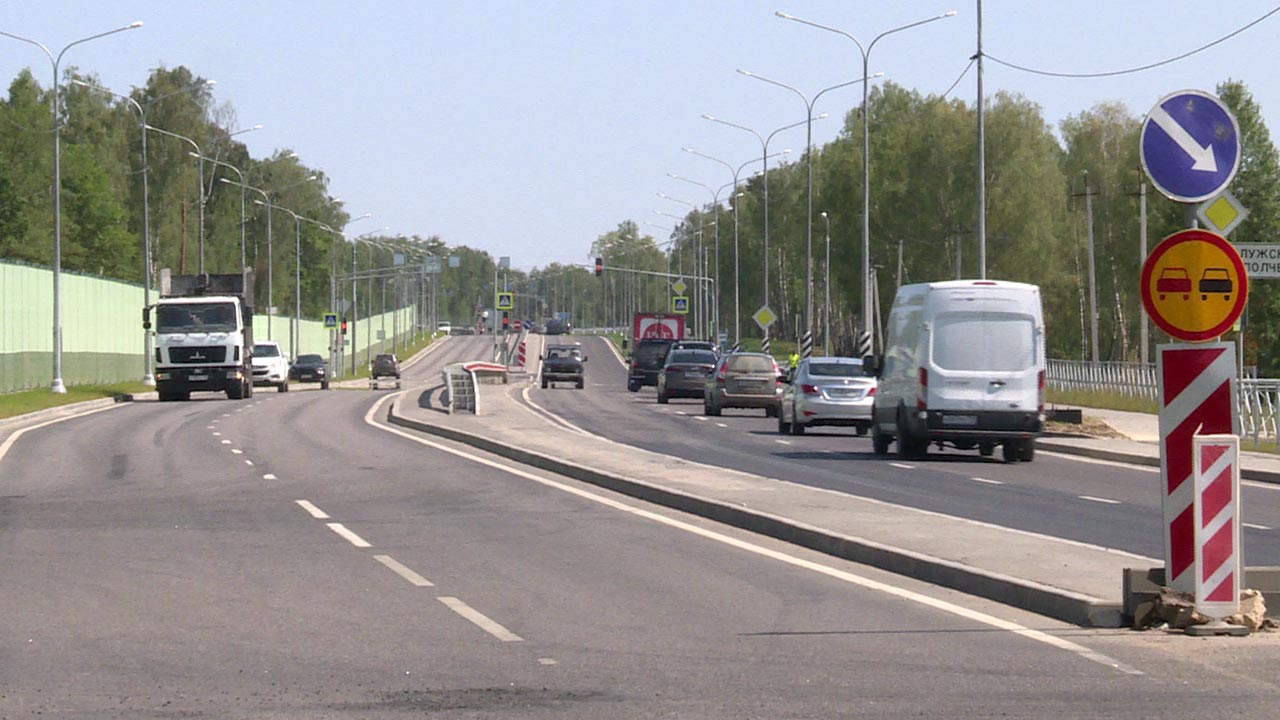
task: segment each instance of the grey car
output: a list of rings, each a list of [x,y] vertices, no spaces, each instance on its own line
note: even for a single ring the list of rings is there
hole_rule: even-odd
[[[658,375],[657,388],[657,402],[664,405],[671,397],[686,397],[699,398],[703,396],[705,383],[716,365],[717,356],[713,351],[704,349],[678,349],[674,345],[667,355],[666,360]]]
[[[801,362],[782,389],[778,418],[779,433],[803,434],[806,428],[821,425],[855,427],[858,435],[865,435],[871,424],[871,412],[877,385],[877,379],[864,375],[862,360],[848,357],[812,357]]]
[[[765,417],[775,417],[778,410],[779,399],[778,366],[772,356],[762,353],[741,352],[724,355],[704,385],[704,414],[717,417],[724,408],[748,408],[765,409]]]

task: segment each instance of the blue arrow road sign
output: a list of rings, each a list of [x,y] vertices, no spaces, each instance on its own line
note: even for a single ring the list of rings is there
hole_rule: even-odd
[[[1233,114],[1218,98],[1199,90],[1184,90],[1165,96],[1152,108],[1142,126],[1140,144],[1142,165],[1158,190],[1173,200],[1186,203],[1197,203],[1218,195],[1234,178],[1239,166],[1241,153],[1238,124]]]

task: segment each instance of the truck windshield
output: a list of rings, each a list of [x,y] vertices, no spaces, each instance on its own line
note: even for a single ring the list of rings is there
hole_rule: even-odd
[[[236,315],[234,303],[226,302],[212,302],[208,303],[188,303],[163,305],[157,309],[157,333],[185,333],[232,332],[236,330]]]
[[[954,312],[940,314],[936,320],[932,341],[932,356],[935,363],[943,369],[965,371],[1021,371],[1033,367],[1036,361],[1036,337],[1033,317],[1008,313]]]

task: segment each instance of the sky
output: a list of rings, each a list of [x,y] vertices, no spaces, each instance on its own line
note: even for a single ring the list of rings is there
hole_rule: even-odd
[[[733,178],[725,166],[682,151],[687,146],[736,166],[760,156],[760,143],[751,134],[702,119],[705,113],[767,133],[806,118],[800,96],[735,72],[739,68],[794,86],[807,95],[861,76],[861,55],[847,38],[774,16],[776,10],[843,30],[866,44],[880,32],[955,10],[956,16],[883,37],[871,50],[869,71],[924,94],[944,93],[966,68],[977,44],[977,0],[799,0],[345,1],[20,0],[6,4],[0,30],[42,42],[56,54],[68,43],[139,20],[144,27],[74,46],[62,59],[119,93],[144,84],[153,68],[183,66],[216,82],[214,97],[235,109],[236,130],[262,124],[262,129],[237,136],[257,159],[287,148],[330,177],[329,193],[353,216],[374,215],[349,227],[352,234],[387,227],[389,234],[431,236],[509,258],[520,269],[589,261],[590,243],[628,218],[662,241],[674,221],[653,211],[683,215],[689,208],[658,196],[660,192],[694,204],[712,200],[709,190],[667,176],[670,172],[718,189]],[[1170,58],[1226,35],[1277,7],[1276,0],[1206,3],[1181,0],[985,0],[982,9],[986,56],[1055,72],[1082,73],[1126,69]],[[1054,78],[1017,71],[987,60],[984,92],[1013,91],[1040,105],[1051,127],[1101,102],[1121,101],[1139,118],[1163,95],[1182,89],[1211,90],[1226,78],[1242,80],[1253,93],[1273,134],[1280,125],[1279,14],[1216,47],[1173,64],[1140,73],[1095,79]],[[52,80],[52,63],[34,46],[0,36],[0,75],[8,81],[27,66],[46,87]],[[862,101],[860,85],[823,94],[813,111],[831,115],[812,126],[815,145],[835,139],[844,113]],[[792,149],[798,159],[805,143],[804,126],[777,135],[769,150]],[[950,95],[973,104],[978,94],[973,68]]]

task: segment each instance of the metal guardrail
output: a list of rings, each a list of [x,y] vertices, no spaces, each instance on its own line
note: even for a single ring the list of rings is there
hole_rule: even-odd
[[[1158,396],[1156,365],[1126,362],[1100,362],[1049,360],[1046,380],[1048,387],[1058,390],[1108,392],[1124,396],[1156,400]],[[1246,367],[1246,377],[1238,380],[1238,398],[1242,437],[1261,443],[1275,444],[1280,450],[1280,428],[1277,423],[1280,412],[1280,379],[1260,379],[1256,377],[1256,369]]]

